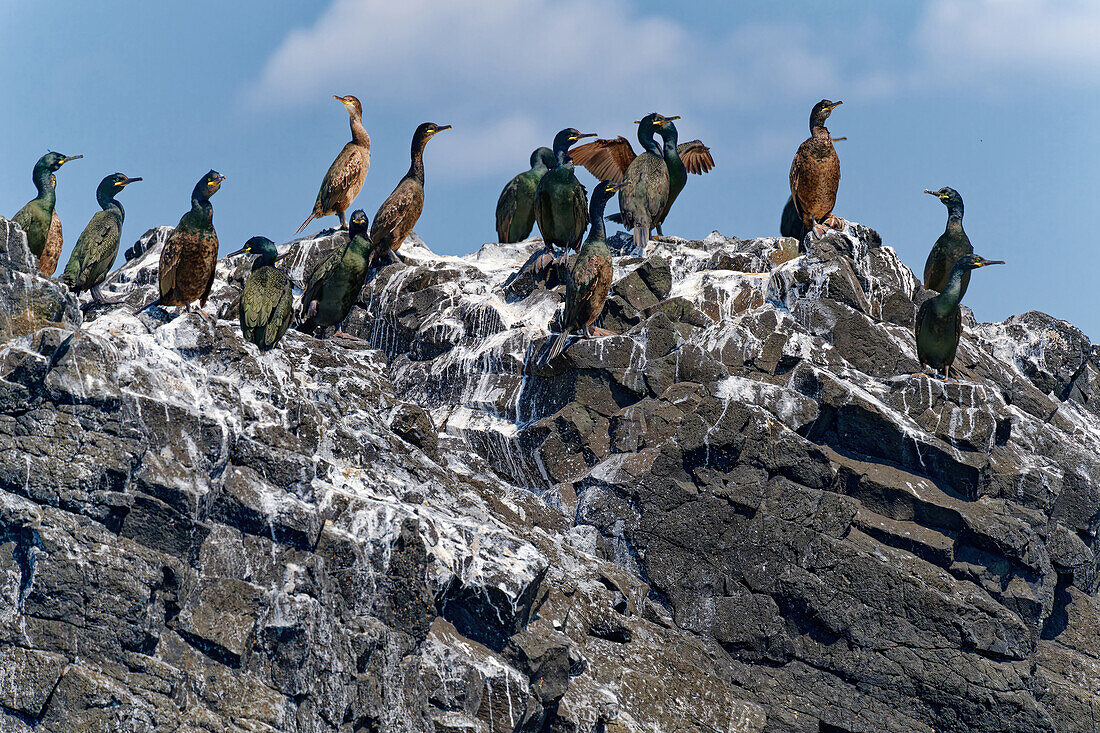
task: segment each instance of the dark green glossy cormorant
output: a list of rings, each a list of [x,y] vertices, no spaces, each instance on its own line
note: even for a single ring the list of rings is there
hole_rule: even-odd
[[[62,225],[55,206],[51,216],[51,221],[45,245],[39,259],[39,269],[45,276],[50,277],[54,274],[64,243]],[[50,187],[56,192],[56,175],[51,174],[49,180]]]
[[[372,250],[367,217],[362,210],[356,210],[351,217],[347,244],[338,247],[325,259],[318,264],[307,277],[307,283],[301,299],[299,322],[296,326],[299,331],[320,335],[319,331],[331,326],[340,326],[357,300],[364,283]],[[336,335],[345,335],[338,329]]]
[[[50,183],[51,175],[68,161],[82,158],[82,155],[68,156],[51,151],[39,159],[34,166],[32,177],[38,194],[12,217],[12,221],[20,226],[26,234],[30,251],[37,257],[41,256],[46,244],[56,200],[55,189]]]
[[[1004,261],[991,261],[974,254],[965,254],[954,263],[946,286],[940,294],[925,301],[918,310],[915,323],[915,335],[918,358],[922,366],[929,366],[936,370],[942,370],[945,378],[949,378],[949,369],[954,360],[962,331],[962,317],[960,307],[962,295],[962,278],[974,269],[995,264],[1004,264]]]
[[[839,227],[839,221],[832,214],[840,179],[840,163],[825,123],[832,110],[843,103],[823,99],[812,108],[809,122],[812,135],[799,146],[790,169],[790,188],[794,205],[805,229],[812,230],[820,237],[825,233],[822,224]]]
[[[278,255],[274,242],[266,237],[256,236],[249,239],[242,248],[225,256],[230,257],[242,254],[258,255],[241,292],[239,308],[239,319],[244,338],[263,350],[270,349],[280,340],[287,329],[293,314],[291,281],[285,273],[275,267],[275,263],[287,255]]]
[[[361,190],[370,166],[371,141],[362,123],[362,107],[359,100],[353,95],[339,96],[333,98],[345,105],[350,116],[352,140],[345,145],[324,176],[312,213],[297,230],[299,234],[312,220],[335,213],[339,216],[340,228],[347,228],[345,213]]]
[[[126,185],[143,180],[139,177],[131,178],[121,173],[115,173],[105,177],[97,187],[96,198],[101,210],[94,215],[79,237],[61,279],[76,293],[90,289],[96,301],[103,302],[107,300],[99,293],[99,286],[107,276],[117,256],[125,212],[122,206],[115,197]]]
[[[659,235],[663,235],[662,226],[673,203],[686,184],[688,173],[703,174],[715,166],[709,148],[698,139],[677,145],[678,132],[672,121],[680,118],[675,116],[666,118],[667,124],[657,127],[657,133],[661,135],[664,142],[662,154],[669,171],[669,193],[664,209],[658,216],[655,229]],[[622,181],[630,165],[637,157],[627,138],[620,136],[613,140],[598,140],[578,147],[571,152],[571,156],[598,178],[616,181]],[[609,220],[623,224],[622,212],[608,216]]]
[[[538,183],[541,179],[555,163],[554,151],[545,147],[540,147],[531,154],[529,170],[515,176],[504,188],[498,200],[496,211],[496,229],[499,243],[512,243],[522,241],[529,236],[534,225],[534,200]]]
[[[973,253],[973,248],[963,228],[962,222],[964,206],[961,196],[952,188],[945,187],[935,191],[925,190],[924,193],[936,196],[944,203],[948,210],[948,217],[944,233],[938,238],[928,256],[924,271],[924,288],[941,292],[947,286],[952,266],[958,259],[964,255]],[[961,281],[961,295],[965,294],[970,278],[970,272],[965,271]]]
[[[569,336],[575,329],[581,329],[585,337],[596,335],[612,335],[609,331],[595,328],[591,324],[598,319],[602,312],[612,283],[613,271],[611,256],[606,240],[603,216],[607,200],[630,183],[605,180],[598,184],[592,194],[590,210],[590,227],[589,232],[573,264],[568,277],[561,331],[552,346],[547,360],[555,358],[562,352]]]
[[[209,199],[220,187],[226,177],[211,169],[196,185],[191,195],[191,208],[183,217],[164,245],[159,262],[160,299],[155,303],[162,306],[184,306],[189,308],[194,301],[200,300],[200,308],[204,306],[210,292],[217,264],[218,240],[213,224],[213,209]]]
[[[412,231],[423,211],[424,199],[424,175],[423,155],[426,144],[435,135],[444,130],[451,129],[451,125],[443,125],[428,122],[420,124],[414,133],[411,146],[411,162],[409,170],[377,211],[370,233],[370,237],[373,247],[371,254],[372,261],[378,257],[386,256],[391,262],[395,260],[397,251],[405,239]]]
[[[588,216],[587,193],[575,174],[573,162],[568,148],[578,140],[587,137],[594,137],[594,133],[581,133],[572,127],[560,131],[555,137],[553,147],[555,158],[555,167],[541,178],[536,189],[534,209],[535,218],[544,242],[548,247],[559,247],[566,251],[579,245],[585,230]]]

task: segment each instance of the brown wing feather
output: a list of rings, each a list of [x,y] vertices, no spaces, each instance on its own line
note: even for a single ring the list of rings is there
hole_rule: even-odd
[[[51,222],[43,252],[39,259],[39,270],[48,277],[54,274],[63,246],[63,234],[61,222],[55,209],[52,215]]]
[[[162,250],[158,269],[161,299],[166,298],[171,293],[175,286],[175,275],[183,248],[183,240],[174,231],[169,236]]]
[[[570,149],[569,154],[576,164],[581,165],[599,180],[609,180],[621,182],[630,164],[637,156],[626,138],[620,136],[612,140],[601,139]]]
[[[422,212],[424,199],[422,189],[414,179],[407,178],[400,183],[377,211],[371,229],[371,240],[374,246],[397,250],[416,224]]]
[[[321,216],[332,214],[338,210],[346,210],[362,188],[369,165],[369,159],[360,146],[353,143],[348,143],[334,161],[325,176],[315,204],[314,215]]]
[[[697,175],[709,172],[715,165],[710,149],[699,140],[694,140],[677,145],[677,151],[688,172]]]

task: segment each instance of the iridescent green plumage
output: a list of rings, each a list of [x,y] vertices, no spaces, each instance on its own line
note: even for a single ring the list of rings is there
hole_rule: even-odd
[[[586,227],[588,216],[587,193],[575,174],[573,163],[567,149],[580,138],[595,136],[592,134],[583,134],[571,127],[557,133],[554,141],[555,167],[541,178],[536,189],[534,208],[535,218],[544,242],[549,246],[555,246],[567,250],[579,246]]]
[[[143,180],[139,178],[130,178],[120,172],[104,177],[97,188],[96,197],[102,210],[94,215],[79,237],[61,279],[75,292],[92,291],[97,300],[101,300],[97,289],[109,273],[118,253],[121,231],[125,216],[124,209],[114,196],[130,183]]]
[[[510,243],[522,241],[529,236],[534,225],[534,201],[538,183],[555,163],[554,152],[547,147],[540,147],[531,154],[530,169],[515,176],[504,188],[498,200],[496,211],[496,229],[499,243]]]
[[[947,285],[940,294],[925,301],[918,310],[915,325],[915,336],[918,358],[922,367],[926,365],[943,372],[948,378],[950,368],[954,361],[962,331],[962,318],[960,306],[962,295],[961,282],[964,274],[968,276],[971,270],[994,264],[1005,264],[1001,261],[991,261],[974,254],[967,254],[957,260],[952,267]]]
[[[288,327],[293,313],[291,281],[287,275],[274,266],[283,256],[278,255],[274,242],[264,237],[258,236],[250,238],[241,249],[231,253],[227,257],[243,254],[258,255],[242,290],[239,306],[239,320],[244,338],[264,350],[270,349],[281,339]]]
[[[962,256],[973,253],[973,248],[963,228],[962,222],[964,209],[962,199],[958,192],[948,187],[944,187],[937,191],[924,190],[926,194],[934,195],[942,201],[948,209],[948,218],[945,229],[933,246],[927,258],[924,273],[924,287],[939,292],[947,286],[953,265]],[[970,271],[965,271],[962,276],[960,297],[966,292],[970,278]]]
[[[13,222],[20,226],[27,236],[29,249],[37,257],[41,256],[47,242],[56,200],[54,186],[50,185],[50,176],[66,162],[81,158],[83,155],[67,156],[54,152],[49,152],[37,161],[33,170],[32,178],[37,191],[37,196],[29,202],[12,218]]]
[[[367,217],[361,209],[352,213],[349,229],[349,240],[344,246],[339,246],[314,268],[307,278],[307,283],[301,299],[301,312],[297,329],[309,333],[316,333],[328,327],[341,324],[357,300],[364,283],[372,250]]]
[[[625,175],[630,182],[619,193],[619,204],[623,225],[633,230],[635,248],[637,256],[644,256],[651,230],[656,226],[668,200],[670,186],[669,171],[663,151],[654,138],[655,131],[672,122],[655,112],[647,115],[639,122],[638,139],[645,150],[630,163]]]

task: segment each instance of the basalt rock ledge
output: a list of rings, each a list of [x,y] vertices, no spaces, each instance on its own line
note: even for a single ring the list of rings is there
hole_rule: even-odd
[[[872,229],[855,224],[804,246],[789,238],[664,240],[647,259],[615,256],[615,284],[601,325],[621,335],[572,342],[553,362],[542,359],[563,295],[517,272],[542,243],[488,244],[462,258],[435,255],[413,236],[400,249],[406,261],[372,272],[344,329],[359,338],[318,340],[293,330],[266,354],[242,340],[234,309],[248,267],[243,258],[221,263],[206,313],[176,314],[154,307],[157,259],[170,228],[151,230],[102,289],[123,302],[96,306],[38,275],[18,227],[0,224],[0,731],[554,732],[1090,731],[1100,722],[1100,564],[1100,351],[1074,326],[1036,311],[985,325],[970,318],[950,383],[918,375],[911,328],[925,290]],[[296,280],[346,233],[289,242],[288,270]]]

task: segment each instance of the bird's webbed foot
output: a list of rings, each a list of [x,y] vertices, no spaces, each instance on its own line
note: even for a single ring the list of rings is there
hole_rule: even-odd
[[[618,335],[613,332],[613,331],[590,325],[585,330],[585,335],[590,338],[605,337]]]
[[[124,299],[123,296],[115,296],[113,297],[104,295],[98,285],[91,288],[90,291],[94,303],[108,305],[116,304],[120,302]]]

